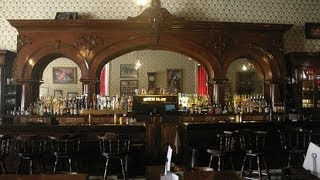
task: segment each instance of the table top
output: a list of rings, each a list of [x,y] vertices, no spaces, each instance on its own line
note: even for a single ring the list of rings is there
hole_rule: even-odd
[[[0,177],[1,180],[66,180],[64,179],[73,180],[87,180],[88,176],[87,174],[39,174],[25,175],[7,174],[1,174]]]

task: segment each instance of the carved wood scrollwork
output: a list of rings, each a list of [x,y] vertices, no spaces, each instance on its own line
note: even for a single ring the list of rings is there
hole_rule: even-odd
[[[89,34],[88,34],[81,36],[75,43],[75,45],[79,46],[83,48],[89,52],[95,48],[96,46],[103,45],[104,43],[104,42],[103,38],[95,35]]]
[[[19,51],[23,46],[27,45],[31,45],[32,43],[32,38],[29,36],[23,36],[19,35],[17,39],[17,51]]]
[[[206,44],[208,48],[214,50],[217,54],[220,59],[226,52],[226,51],[232,47],[233,43],[232,39],[229,38],[221,35],[218,36],[214,38],[211,38],[208,40]]]

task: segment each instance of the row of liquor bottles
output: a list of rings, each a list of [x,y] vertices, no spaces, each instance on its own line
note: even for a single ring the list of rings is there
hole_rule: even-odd
[[[97,95],[93,95],[93,99],[92,103],[88,104],[88,96],[86,95],[77,96],[72,98],[65,98],[43,97],[32,104],[30,104],[27,108],[23,110],[16,106],[13,111],[6,113],[13,115],[78,115],[82,109],[127,109],[129,113],[132,109],[133,96],[123,96],[119,97],[118,95],[114,96],[100,96],[98,93]]]
[[[264,114],[272,112],[277,113],[285,113],[286,109],[285,107],[285,103],[280,101],[273,104],[269,103],[267,99],[263,95],[259,94],[247,95],[234,95],[233,99],[222,104],[210,104],[210,100],[207,95],[201,96],[196,95],[192,94],[183,94],[178,96],[179,102],[179,111],[185,114],[206,114],[210,115],[217,114],[254,114],[261,113],[259,114],[265,113]]]

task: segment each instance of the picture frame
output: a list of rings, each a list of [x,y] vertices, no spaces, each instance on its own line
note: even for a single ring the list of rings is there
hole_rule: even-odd
[[[120,93],[121,97],[123,95],[132,96],[136,94],[135,90],[138,89],[138,81],[136,80],[120,80]]]
[[[176,94],[182,92],[183,88],[183,70],[181,69],[167,69],[167,89],[170,95],[171,94]]]
[[[320,23],[305,23],[305,33],[306,39],[320,39]]]
[[[56,84],[76,84],[77,82],[77,67],[54,67],[52,68],[53,76],[53,83]]]
[[[69,98],[73,98],[79,95],[79,93],[77,92],[67,92],[67,97]]]
[[[76,12],[57,12],[55,18],[55,19],[60,20],[64,20],[75,19],[79,19],[78,13]]]
[[[58,98],[62,98],[63,96],[63,91],[61,90],[54,90],[54,97]]]
[[[135,64],[120,64],[120,78],[137,78],[138,76],[138,72],[136,68],[135,69]]]

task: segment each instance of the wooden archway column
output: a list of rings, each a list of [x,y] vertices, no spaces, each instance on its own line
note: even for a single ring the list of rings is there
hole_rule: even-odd
[[[30,79],[15,79],[16,83],[21,85],[22,87],[22,93],[21,106],[20,104],[21,111],[23,111],[28,107],[34,103],[32,102],[36,102],[39,97],[39,96],[35,96],[36,93],[38,95],[39,93],[40,85],[44,82]]]
[[[94,103],[93,102],[93,98],[94,100],[93,96],[94,96],[98,93],[100,82],[99,80],[95,79],[80,79],[80,82],[82,82],[83,94],[84,94],[88,95],[87,100],[88,100],[87,105],[88,108],[92,107]]]

